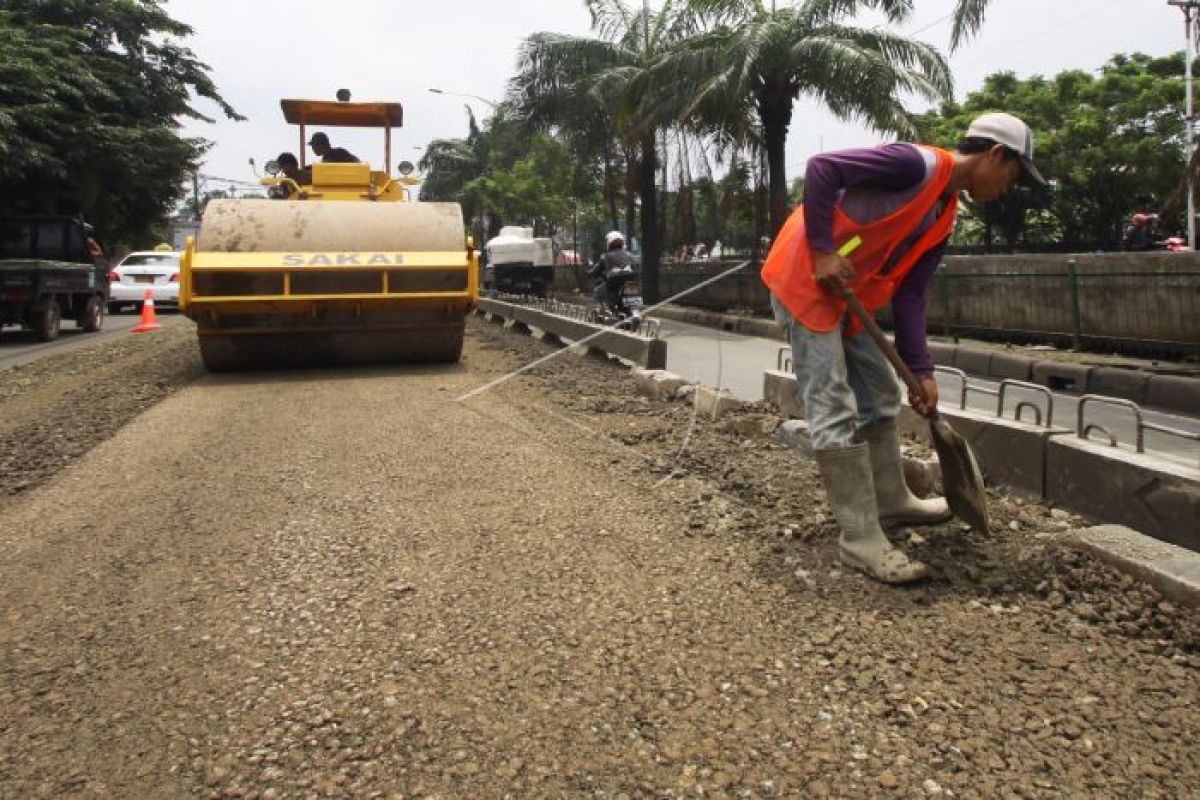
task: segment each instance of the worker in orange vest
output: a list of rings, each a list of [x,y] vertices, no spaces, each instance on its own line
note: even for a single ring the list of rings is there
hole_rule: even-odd
[[[883,582],[900,584],[926,577],[929,567],[897,550],[885,536],[885,528],[947,521],[950,515],[944,499],[920,500],[905,485],[896,420],[902,402],[895,373],[875,344],[848,311],[840,291],[851,288],[870,312],[892,303],[897,350],[927,391],[929,406],[910,394],[909,402],[920,414],[932,414],[938,395],[924,330],[928,288],[954,226],[959,192],[966,190],[975,202],[995,201],[1017,181],[1045,184],[1033,161],[1033,135],[1026,123],[1007,113],[989,113],[976,118],[954,151],[905,143],[819,154],[807,162],[804,203],[794,211],[776,237],[762,269],[762,277],[771,292],[774,313],[790,339],[794,367],[827,497],[841,529],[839,548],[842,561]],[[856,236],[863,243],[848,256],[838,255],[838,249]]]

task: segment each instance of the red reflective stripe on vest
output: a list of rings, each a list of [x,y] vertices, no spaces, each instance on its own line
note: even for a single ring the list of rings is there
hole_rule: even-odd
[[[887,217],[865,225],[855,222],[835,206],[833,229],[834,241],[840,245],[858,234],[864,243],[849,257],[855,272],[850,284],[867,310],[874,311],[888,303],[903,280],[923,255],[948,236],[954,225],[958,196],[951,196],[939,217],[897,260],[886,275],[881,273],[896,249],[907,241],[945,193],[954,166],[951,152],[937,148],[923,148],[934,153],[937,161],[933,176],[911,200]],[[793,211],[773,243],[761,272],[763,282],[797,320],[811,330],[823,332],[834,330],[846,311],[846,302],[826,292],[815,282],[813,261],[805,232],[804,209],[802,204]],[[861,329],[858,321],[851,318],[845,334],[852,335]]]

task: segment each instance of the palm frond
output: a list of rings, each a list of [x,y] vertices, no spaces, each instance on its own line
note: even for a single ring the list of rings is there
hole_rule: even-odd
[[[982,24],[990,0],[959,0],[954,12],[951,40],[951,49],[955,50],[977,31]]]

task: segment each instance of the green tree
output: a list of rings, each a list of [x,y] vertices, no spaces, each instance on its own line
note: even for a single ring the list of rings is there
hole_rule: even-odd
[[[660,106],[672,97],[684,99],[680,118],[709,117],[713,108],[730,109],[727,113],[741,115],[751,111],[758,117],[767,154],[771,231],[778,231],[789,213],[785,158],[786,141],[796,100],[803,95],[818,99],[840,119],[857,119],[882,132],[908,134],[914,131],[910,118],[901,101],[902,94],[913,93],[932,101],[952,96],[952,79],[944,58],[934,47],[878,29],[863,29],[844,24],[859,9],[878,8],[892,23],[905,21],[911,11],[911,0],[808,0],[783,6],[758,0],[691,0],[690,7],[710,23],[712,29],[685,42],[658,62],[656,72]]]
[[[962,104],[948,104],[917,121],[926,139],[949,147],[960,137],[974,117],[986,111],[1005,110],[1022,117],[1034,129],[1038,167],[1052,183],[1047,191],[1016,190],[1001,201],[967,209],[978,221],[983,242],[1002,240],[1011,244],[1061,240],[1117,247],[1129,214],[1140,207],[1161,208],[1174,190],[1184,163],[1185,126],[1182,118],[1184,55],[1180,53],[1158,58],[1141,54],[1113,56],[1095,75],[1074,69],[1049,78],[1038,76],[1022,80],[1007,72],[989,76],[980,90],[970,94]]]
[[[0,197],[0,213],[83,213],[111,242],[134,243],[144,241],[180,198],[185,176],[194,171],[208,143],[179,135],[180,118],[208,119],[192,106],[195,97],[211,100],[228,118],[241,119],[220,96],[203,63],[178,41],[191,34],[191,28],[174,20],[153,0],[7,0],[0,9],[0,178],[6,189]]]
[[[571,177],[570,162],[566,148],[560,143],[546,135],[539,135],[531,142],[529,155],[518,160],[510,166],[493,169],[466,184],[463,191],[464,196],[498,217],[500,221],[523,224],[531,223],[537,235],[553,235],[562,227],[573,206],[568,195]]]

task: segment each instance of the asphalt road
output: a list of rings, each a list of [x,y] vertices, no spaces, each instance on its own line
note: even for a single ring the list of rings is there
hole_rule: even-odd
[[[694,381],[726,387],[742,400],[762,400],[763,372],[776,366],[781,343],[774,340],[750,337],[669,320],[662,320],[662,338],[668,340],[668,369]],[[1147,430],[1145,437],[1146,452],[1193,465],[1200,463],[1200,443]],[[1133,449],[1135,427],[1132,412],[1122,409],[1092,406],[1087,409],[1087,422],[1100,424],[1113,433],[1122,449]],[[972,410],[995,413],[998,399],[984,390],[996,391],[1000,382],[970,377],[967,407]],[[1200,418],[1143,409],[1144,421],[1200,434]],[[1077,395],[1054,393],[1053,424],[1074,429],[1076,422]],[[1044,409],[1045,400],[1028,390],[1014,387],[1010,400],[1006,398],[1004,416],[1012,418],[1016,404],[1022,401],[1039,402]],[[938,374],[943,403],[947,407],[958,402],[959,387],[955,377]],[[1095,432],[1092,438],[1099,440],[1101,435]]]
[[[51,342],[38,342],[32,331],[24,331],[18,328],[7,327],[0,331],[0,369],[30,363],[46,356],[96,344],[114,337],[126,335],[140,320],[139,314],[129,311],[118,315],[106,315],[102,331],[89,334],[79,329],[73,321],[63,321],[59,338]],[[159,322],[164,325],[186,323],[186,318],[175,312],[160,312],[157,316]]]

